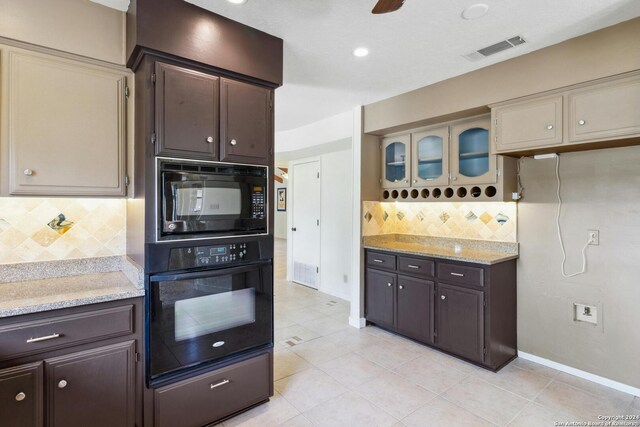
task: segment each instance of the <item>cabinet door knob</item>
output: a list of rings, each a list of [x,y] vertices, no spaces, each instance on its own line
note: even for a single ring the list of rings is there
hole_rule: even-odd
[[[409,183],[409,180],[406,180],[403,182],[408,183]]]
[[[392,283],[388,283],[387,285],[388,287],[392,287]]]
[[[26,397],[26,394],[24,392],[20,392],[15,396],[15,400],[21,402],[19,401],[23,401]]]
[[[28,176],[32,176],[33,174],[33,170],[29,169],[25,169],[23,173],[24,173],[24,175]]]
[[[445,294],[444,296],[443,294],[441,297],[441,300],[445,300],[446,298]]]
[[[416,180],[415,178],[413,181],[414,184],[418,182],[417,178]]]
[[[236,146],[237,145],[237,141],[234,139],[233,138],[230,142],[230,143],[232,146]]]
[[[581,120],[578,121],[578,124],[581,126],[586,124],[586,121],[581,119]]]
[[[211,136],[210,136],[206,138],[206,142],[208,143],[212,143],[214,142],[214,138]]]
[[[67,385],[67,381],[65,380],[60,380],[58,384],[58,388],[61,389],[65,388]]]
[[[548,131],[549,130],[551,130],[555,127],[551,124],[547,126]]]
[[[456,175],[455,177],[454,175],[452,178],[452,181],[456,181],[457,179]]]
[[[399,287],[400,290],[404,289],[404,287],[405,286],[401,285]]]

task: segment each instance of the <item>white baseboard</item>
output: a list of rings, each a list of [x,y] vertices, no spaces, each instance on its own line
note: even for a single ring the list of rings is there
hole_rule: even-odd
[[[640,388],[638,388],[628,385],[603,377],[584,371],[556,362],[537,356],[524,352],[518,350],[518,356],[523,359],[531,361],[557,370],[563,372],[609,387],[616,390],[631,394],[636,396],[640,396]]]
[[[360,329],[364,328],[366,325],[366,320],[367,319],[363,318],[351,317],[350,315],[349,320],[349,324],[354,327]]]

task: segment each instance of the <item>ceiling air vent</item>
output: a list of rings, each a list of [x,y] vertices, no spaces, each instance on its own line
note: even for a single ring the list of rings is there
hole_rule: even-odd
[[[494,44],[462,56],[471,61],[477,61],[483,58],[525,43],[526,41],[520,36],[517,36],[504,40]]]

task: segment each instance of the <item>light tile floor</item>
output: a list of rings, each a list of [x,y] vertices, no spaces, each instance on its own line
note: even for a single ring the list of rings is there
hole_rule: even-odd
[[[337,427],[408,426],[554,426],[555,422],[582,421],[598,422],[597,415],[640,414],[640,398],[595,384],[522,359],[516,360],[496,374],[479,368],[375,327],[358,330],[348,325],[349,302],[285,281],[286,263],[286,242],[276,240],[275,282],[275,395],[269,402],[223,423],[224,427],[241,426],[318,426]]]

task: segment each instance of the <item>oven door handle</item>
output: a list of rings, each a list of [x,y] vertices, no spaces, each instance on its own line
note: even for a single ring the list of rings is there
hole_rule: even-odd
[[[189,273],[161,274],[151,276],[149,280],[152,282],[169,281],[188,280],[218,276],[242,273],[248,271],[254,270],[259,267],[265,266],[271,264],[271,260],[266,261],[261,261],[237,267],[213,269]]]

